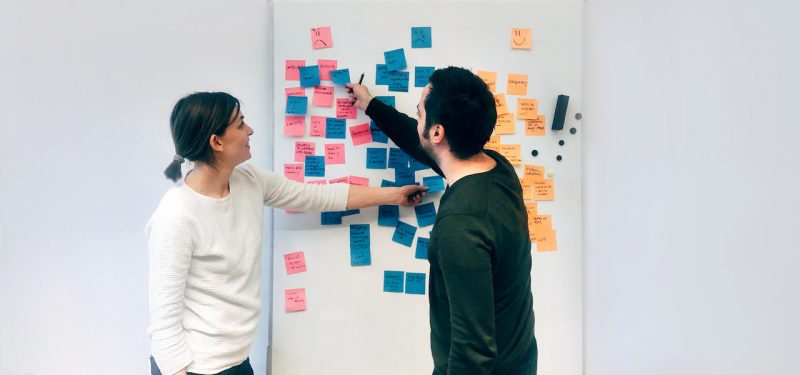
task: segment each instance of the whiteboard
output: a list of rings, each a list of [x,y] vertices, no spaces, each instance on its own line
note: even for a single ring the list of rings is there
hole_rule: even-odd
[[[516,135],[502,135],[502,143],[522,145],[523,163],[544,166],[555,181],[555,201],[539,201],[539,214],[550,214],[559,239],[557,252],[533,252],[532,282],[540,374],[580,374],[582,369],[581,330],[581,126],[575,115],[581,109],[581,2],[472,3],[405,3],[321,2],[295,3],[277,1],[274,6],[274,106],[275,172],[282,172],[285,164],[294,162],[294,144],[297,140],[316,142],[316,155],[323,155],[324,143],[346,143],[346,165],[326,165],[325,180],[352,175],[369,178],[370,185],[379,186],[382,179],[394,180],[393,170],[369,170],[365,168],[366,147],[386,147],[380,142],[354,147],[349,133],[343,141],[308,136],[310,115],[335,117],[335,109],[310,105],[313,88],[304,90],[309,99],[305,138],[284,137],[285,88],[300,86],[298,81],[284,80],[285,60],[305,60],[307,65],[315,65],[318,59],[338,60],[338,68],[348,68],[354,82],[365,72],[364,82],[374,95],[393,95],[399,110],[413,116],[422,88],[414,88],[414,66],[461,66],[474,70],[497,71],[497,93],[505,93],[507,73],[528,74],[528,97],[539,99],[539,113],[547,115],[547,133],[540,137],[525,136],[524,122],[516,120]],[[391,241],[393,228],[377,226],[377,208],[369,208],[356,215],[344,217],[342,225],[321,226],[319,213],[291,213],[275,209],[273,225],[270,369],[272,374],[429,374],[432,370],[429,337],[427,295],[382,292],[384,270],[428,273],[428,262],[414,257],[416,239],[410,248]],[[384,63],[383,52],[403,47],[410,72],[409,93],[388,92],[388,87],[375,85],[375,65]],[[349,224],[370,224],[371,266],[350,266]],[[558,94],[570,95],[564,131],[556,132],[549,130]],[[285,312],[284,290],[305,287],[307,310],[299,312]],[[511,28],[532,28],[533,44],[531,51],[510,49]],[[432,27],[432,49],[411,49],[411,27],[428,26]],[[308,271],[287,276],[283,255],[303,250]],[[333,48],[312,49],[311,28],[331,26]],[[400,221],[417,225],[413,209],[400,208]],[[370,122],[361,111],[356,120],[347,120],[347,127]],[[506,95],[510,111],[514,112],[518,96]],[[417,229],[417,236],[429,237],[430,226]],[[442,193],[432,193],[425,200],[437,203]],[[429,170],[416,173],[417,182],[433,173]],[[342,87],[336,86],[335,97],[346,96]],[[576,135],[567,131],[575,126]],[[530,155],[535,148],[539,156]]]

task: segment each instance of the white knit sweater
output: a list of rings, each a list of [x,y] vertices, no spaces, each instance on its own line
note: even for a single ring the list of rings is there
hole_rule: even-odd
[[[319,185],[297,183],[271,172],[258,170],[246,164],[235,169],[230,178],[230,195],[219,199],[203,196],[182,183],[167,192],[146,226],[149,252],[149,288],[151,352],[162,373],[170,375],[187,366],[189,372],[212,374],[239,364],[247,357],[255,335],[261,309],[260,294],[260,276],[264,206],[307,211],[333,211],[346,209],[349,184]]]

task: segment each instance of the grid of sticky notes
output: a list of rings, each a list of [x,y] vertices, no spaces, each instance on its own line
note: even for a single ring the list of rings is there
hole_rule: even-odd
[[[555,198],[554,182],[552,178],[545,177],[545,167],[536,165],[525,165],[524,170],[524,174],[521,181],[528,219],[528,229],[531,242],[536,245],[537,252],[549,252],[557,250],[557,242],[556,233],[552,225],[552,219],[551,215],[540,215],[538,211],[538,205],[537,201],[553,201]]]

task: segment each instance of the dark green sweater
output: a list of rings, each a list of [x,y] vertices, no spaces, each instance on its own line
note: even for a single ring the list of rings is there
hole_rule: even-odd
[[[512,165],[502,156],[492,150],[483,150],[498,163],[492,170],[463,177],[447,189],[442,197],[429,244],[430,280],[429,290],[431,337],[431,345],[435,369],[444,374],[503,374],[527,361],[527,354],[534,338],[534,315],[532,307],[531,278],[531,245],[528,234],[527,219],[520,182]],[[399,112],[378,100],[372,100],[365,113],[405,152],[443,176],[441,169],[421,148],[417,130],[417,121]]]

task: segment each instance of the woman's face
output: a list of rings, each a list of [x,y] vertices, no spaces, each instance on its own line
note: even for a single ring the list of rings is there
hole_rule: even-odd
[[[220,154],[218,160],[229,164],[235,166],[251,158],[249,138],[254,132],[252,128],[244,121],[244,117],[238,107],[232,115],[228,126],[223,134],[219,139],[223,146]]]

